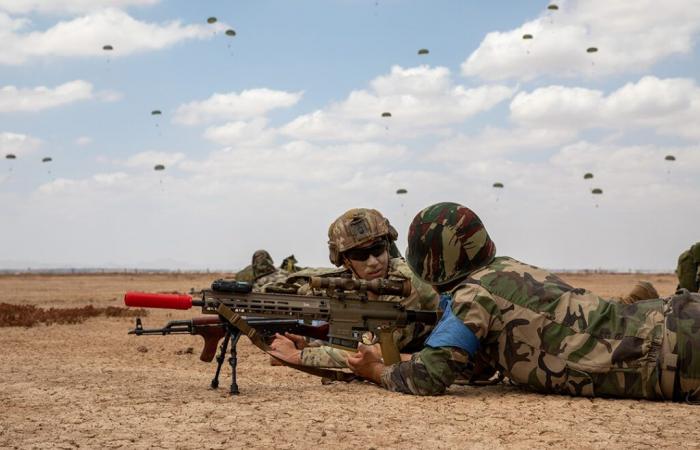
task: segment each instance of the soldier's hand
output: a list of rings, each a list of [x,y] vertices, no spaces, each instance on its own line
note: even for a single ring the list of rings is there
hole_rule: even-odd
[[[302,336],[291,333],[285,332],[285,337],[286,337],[294,342],[296,349],[300,350],[306,347],[307,343],[306,339]]]
[[[290,364],[301,364],[301,351],[296,348],[294,341],[286,337],[276,333],[274,339],[270,345],[271,350],[270,354]]]
[[[369,346],[360,344],[357,353],[349,355],[347,359],[347,365],[354,373],[364,378],[379,384],[381,383],[381,373],[385,366],[384,365],[381,358],[381,352],[378,348],[378,345],[373,345]]]

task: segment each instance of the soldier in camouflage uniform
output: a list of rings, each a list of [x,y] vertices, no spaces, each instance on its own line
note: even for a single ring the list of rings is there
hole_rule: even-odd
[[[676,272],[679,282],[678,289],[684,288],[692,292],[700,292],[700,242],[697,242],[688,250],[682,253],[679,257]]]
[[[283,282],[290,274],[285,270],[275,268],[273,259],[266,250],[258,250],[253,255],[251,264],[236,274],[236,281],[250,282],[253,286],[253,291],[260,292],[263,290],[263,286],[270,283]]]
[[[409,360],[390,366],[384,366],[374,353],[362,350],[348,358],[348,365],[359,375],[372,380],[392,391],[421,395],[442,394],[458,373],[471,370],[475,358],[481,357],[503,373],[514,383],[540,392],[588,396],[602,396],[700,402],[700,295],[682,291],[669,298],[649,300],[629,304],[607,301],[586,290],[572,287],[553,274],[507,257],[495,257],[495,247],[479,218],[468,208],[452,203],[440,203],[420,211],[410,226],[407,259],[412,270],[441,293],[440,307],[445,312],[426,342],[426,347]]]
[[[388,295],[376,296],[370,293],[370,298],[384,301],[399,302],[408,309],[437,310],[438,296],[432,288],[415,277],[402,258],[391,258],[388,251],[397,237],[397,232],[378,210],[360,208],[347,211],[332,223],[328,232],[329,257],[331,262],[338,267],[343,266],[346,274],[358,279],[370,280],[378,278],[387,278],[397,280],[411,279],[413,288],[409,297],[403,298]],[[275,355],[286,361],[313,367],[345,368],[348,352],[328,346],[307,346],[301,336],[288,335],[287,338],[279,337],[270,345],[275,351]],[[429,330],[421,324],[414,323],[402,329],[395,330],[394,338],[399,349],[407,348],[411,343],[422,342]],[[300,293],[311,295],[317,294],[307,285],[300,288]],[[332,276],[343,276],[335,271]]]

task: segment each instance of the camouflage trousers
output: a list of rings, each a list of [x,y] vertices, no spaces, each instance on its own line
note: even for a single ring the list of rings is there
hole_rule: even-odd
[[[669,299],[665,306],[665,328],[660,357],[657,365],[658,375],[658,385],[657,394],[665,400],[682,401],[700,404],[700,295],[691,293],[686,290],[682,290]]]

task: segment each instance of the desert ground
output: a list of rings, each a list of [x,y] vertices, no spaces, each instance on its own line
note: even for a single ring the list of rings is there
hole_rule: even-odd
[[[219,390],[208,389],[216,364],[198,361],[201,339],[196,336],[127,336],[134,318],[99,316],[78,324],[0,328],[0,448],[200,448],[362,448],[367,449],[420,448],[695,448],[700,446],[700,406],[632,400],[589,399],[533,394],[511,386],[472,387],[454,386],[443,397],[421,398],[387,392],[362,382],[322,384],[319,379],[284,367],[271,367],[268,358],[243,337],[239,344],[238,379],[241,395],[228,396],[229,368],[225,365]],[[203,288],[221,274],[175,274],[47,275],[0,275],[0,303],[25,304],[49,308],[122,306],[123,294],[129,290],[165,292]],[[672,294],[677,280],[672,274],[561,274],[570,283],[610,297],[624,295],[638,279],[652,280],[662,296]],[[196,316],[198,311],[153,310],[143,320],[146,327],[162,326],[167,320]]]

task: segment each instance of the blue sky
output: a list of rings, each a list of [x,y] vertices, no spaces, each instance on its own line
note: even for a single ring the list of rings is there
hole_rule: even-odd
[[[402,248],[409,220],[420,209],[435,201],[457,201],[473,208],[485,221],[500,252],[548,268],[669,270],[680,252],[698,239],[700,180],[698,53],[700,4],[690,0],[672,0],[659,9],[655,2],[560,1],[558,11],[547,11],[548,2],[382,1],[300,1],[0,0],[0,155],[16,154],[16,160],[0,160],[0,267],[95,266],[238,269],[246,264],[254,250],[266,247],[277,261],[293,252],[303,265],[327,265],[326,226],[348,207],[380,208],[399,229]],[[604,189],[600,197],[589,193],[595,186]],[[165,164],[165,172],[153,172],[154,164]],[[596,174],[590,182],[581,178],[586,171]],[[232,39],[223,33],[230,27],[238,33]],[[500,191],[491,187],[497,180],[506,186]],[[407,188],[408,195],[396,196],[397,188]]]

